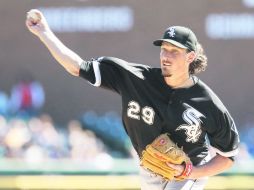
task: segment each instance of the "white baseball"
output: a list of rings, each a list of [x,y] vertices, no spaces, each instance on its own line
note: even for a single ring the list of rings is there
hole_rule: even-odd
[[[29,18],[33,20],[35,22],[37,22],[41,19],[39,15],[38,14],[37,12],[36,14],[36,10],[30,10],[27,14],[27,18]]]

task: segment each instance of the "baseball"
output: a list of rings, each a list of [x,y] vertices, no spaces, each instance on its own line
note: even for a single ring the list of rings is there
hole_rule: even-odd
[[[41,19],[38,13],[35,9],[30,10],[27,14],[27,18],[31,19],[35,22],[37,22]]]

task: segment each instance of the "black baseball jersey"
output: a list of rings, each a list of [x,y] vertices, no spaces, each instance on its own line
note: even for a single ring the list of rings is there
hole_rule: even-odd
[[[80,76],[86,79],[93,85],[111,90],[121,95],[122,99],[122,118],[125,129],[130,138],[135,149],[140,157],[147,144],[148,146],[156,137],[163,133],[169,133],[172,140],[186,152],[189,156],[194,165],[199,164],[208,154],[208,142],[215,149],[218,154],[227,157],[235,156],[237,152],[239,141],[238,133],[233,120],[226,108],[211,89],[199,79],[195,77],[196,82],[193,86],[186,88],[173,89],[166,84],[159,68],[152,68],[143,64],[130,63],[120,59],[111,57],[103,57],[96,60],[84,61],[81,66],[80,72]]]

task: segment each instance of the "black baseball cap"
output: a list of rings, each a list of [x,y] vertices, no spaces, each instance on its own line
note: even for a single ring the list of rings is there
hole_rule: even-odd
[[[168,42],[176,46],[181,48],[188,49],[191,51],[195,51],[196,53],[198,42],[196,36],[192,30],[186,27],[180,26],[172,26],[168,28],[167,28],[162,39],[158,39],[153,42],[154,45],[157,46],[161,46],[162,44],[162,42]]]

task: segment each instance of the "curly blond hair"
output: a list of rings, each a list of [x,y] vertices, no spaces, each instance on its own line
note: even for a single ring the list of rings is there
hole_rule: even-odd
[[[205,70],[207,66],[207,57],[204,52],[202,45],[198,43],[197,46],[197,52],[196,52],[197,54],[196,59],[191,63],[190,64],[189,69],[189,73],[192,74],[197,74],[203,71],[205,71]]]

